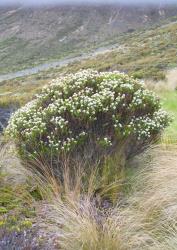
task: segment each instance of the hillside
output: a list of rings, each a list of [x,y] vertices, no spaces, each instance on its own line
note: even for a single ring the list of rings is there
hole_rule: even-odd
[[[126,33],[131,33],[141,28],[146,29],[152,25],[161,23],[168,18],[171,18],[177,14],[177,6],[154,7],[120,6],[71,6],[49,7],[34,8],[12,7],[0,9],[0,73],[11,72],[52,60],[56,60],[64,57],[82,53],[103,45],[116,42],[120,35]]]
[[[23,103],[30,99],[36,91],[46,84],[52,79],[57,77],[62,73],[75,72],[81,69],[94,68],[100,71],[117,70],[127,72],[139,78],[148,78],[156,80],[160,80],[165,78],[166,70],[177,66],[177,62],[176,58],[177,52],[177,36],[176,31],[177,27],[176,16],[173,20],[164,25],[154,28],[150,28],[144,31],[139,31],[129,34],[125,34],[119,38],[117,45],[118,45],[118,49],[113,49],[107,53],[103,53],[95,57],[70,64],[65,67],[53,69],[41,72],[37,74],[26,77],[19,78],[9,81],[5,81],[0,84],[1,86],[0,93],[1,97],[0,101],[1,105],[6,105],[10,103]]]
[[[177,65],[176,54],[177,56],[177,37],[176,33],[177,27],[177,17],[174,17],[172,21],[160,26],[146,30],[135,32],[130,34],[126,34],[120,38],[118,42],[119,46],[118,48],[103,54],[97,56],[97,57],[86,60],[81,63],[75,63],[70,66],[69,70],[76,71],[81,68],[88,68],[90,67],[98,69],[102,71],[105,70],[117,70],[127,72],[133,75],[138,78],[150,78],[156,80],[160,80],[165,78],[164,71],[170,68],[176,67]]]

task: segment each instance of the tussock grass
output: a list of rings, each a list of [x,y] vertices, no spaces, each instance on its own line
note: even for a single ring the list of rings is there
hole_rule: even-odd
[[[177,213],[177,181],[177,152],[176,148],[170,149],[157,148],[153,150],[153,161],[146,166],[140,169],[140,173],[134,179],[131,189],[127,196],[121,197],[121,192],[118,198],[116,204],[109,203],[109,197],[99,202],[101,198],[99,192],[95,193],[94,179],[96,178],[95,173],[91,175],[87,190],[82,190],[82,176],[79,171],[74,183],[72,178],[66,170],[65,180],[62,188],[51,176],[47,183],[47,188],[50,186],[52,196],[50,196],[51,209],[48,215],[53,223],[58,225],[59,239],[59,243],[62,249],[73,250],[77,249],[88,250],[119,250],[140,249],[155,250],[162,249],[171,250],[176,249],[177,243],[177,229],[176,225]]]
[[[119,176],[118,176],[106,185],[106,172],[104,172],[104,183],[98,176],[97,170],[94,171],[86,178],[82,165],[76,166],[75,171],[71,173],[66,162],[64,162],[64,180],[62,183],[55,177],[52,167],[44,162],[37,160],[35,163],[42,172],[32,169],[30,175],[33,180],[48,207],[46,211],[46,226],[54,225],[58,236],[58,242],[60,249],[67,250],[74,250],[78,249],[85,250],[141,250],[175,250],[177,246],[177,229],[176,225],[177,215],[177,146],[173,145],[167,147],[159,146],[147,152],[152,156],[152,161],[146,163],[142,160],[142,166],[137,169],[131,180],[130,184],[126,178],[126,170],[122,170]],[[16,189],[10,189],[11,201],[5,209],[3,213],[7,214],[11,210],[10,206],[16,201],[14,211],[18,211],[18,219],[15,223],[18,229],[23,222],[20,218],[24,212],[30,216],[31,212],[29,209],[23,210],[23,191],[20,192]],[[7,154],[9,145],[5,145],[1,151],[1,159]],[[112,169],[116,166],[110,161],[106,162]],[[6,222],[1,215],[1,224],[8,226]],[[16,200],[15,194],[20,194],[21,199]],[[123,192],[129,185],[129,192]],[[114,203],[112,198],[114,195]],[[1,192],[1,199],[3,193]]]

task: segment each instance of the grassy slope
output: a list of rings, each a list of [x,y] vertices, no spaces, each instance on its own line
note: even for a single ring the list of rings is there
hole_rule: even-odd
[[[150,30],[137,32],[123,35],[119,40],[120,48],[119,50],[113,50],[109,52],[90,59],[70,64],[66,67],[53,69],[31,76],[1,83],[0,98],[0,104],[4,103],[13,102],[13,98],[19,102],[24,103],[26,98],[28,101],[34,93],[36,89],[48,83],[50,79],[56,78],[61,73],[75,72],[81,69],[94,68],[101,71],[106,70],[118,70],[127,72],[139,78],[152,78],[156,80],[165,78],[165,70],[169,68],[177,67],[177,61],[176,57],[177,53],[177,35],[176,31],[177,27],[177,16],[173,21],[160,27],[154,28]]]
[[[100,55],[95,58],[78,63],[73,64],[69,67],[67,71],[75,71],[81,68],[95,68],[99,70],[118,70],[127,72],[139,78],[153,78],[156,80],[162,79],[165,77],[164,70],[168,68],[177,66],[177,62],[176,58],[177,52],[177,36],[176,32],[177,26],[176,19],[175,21],[157,28],[150,30],[129,34],[125,35],[120,42],[120,48],[122,45],[122,49],[118,50],[114,50],[110,52]]]
[[[177,14],[177,7],[167,6],[163,8],[144,7],[102,6],[80,6],[73,7],[59,6],[60,7],[32,8],[10,8],[4,9],[0,8],[0,72],[2,73],[15,71],[52,60],[56,60],[69,55],[81,53],[96,47],[100,47],[101,44],[107,43],[117,39],[122,32],[131,31],[151,25],[154,23],[158,23]],[[159,10],[164,13],[161,15]]]
[[[177,90],[176,92],[172,91],[164,91],[160,93],[160,95],[162,98],[163,102],[163,106],[171,115],[173,119],[173,121],[170,127],[166,129],[166,131],[164,137],[167,141],[169,137],[169,140],[176,142],[177,140]]]

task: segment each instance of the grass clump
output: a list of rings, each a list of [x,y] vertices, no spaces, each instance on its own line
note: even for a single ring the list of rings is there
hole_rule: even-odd
[[[73,250],[77,249],[86,250],[127,250],[132,249],[155,250],[159,249],[168,250],[176,249],[176,241],[177,235],[176,220],[177,216],[176,209],[176,194],[177,190],[176,181],[176,156],[176,149],[164,150],[159,147],[151,151],[152,160],[146,163],[142,159],[139,170],[131,183],[130,191],[122,197],[119,194],[114,204],[109,203],[109,195],[101,205],[99,195],[95,196],[95,188],[97,188],[97,176],[94,172],[89,177],[89,184],[88,189],[83,188],[85,184],[79,172],[74,172],[77,176],[73,182],[73,175],[69,175],[67,171],[65,173],[64,182],[60,185],[53,175],[47,180],[47,189],[49,184],[53,191],[50,197],[50,210],[47,215],[54,224],[58,225],[59,243],[62,250]],[[105,186],[102,192],[106,192],[111,186]],[[41,182],[43,189],[45,189],[46,183]],[[123,181],[116,184],[116,186],[123,185]],[[145,156],[149,159],[149,155]]]
[[[125,160],[143,151],[149,144],[157,139],[161,131],[168,125],[170,120],[166,112],[162,110],[159,100],[153,92],[146,90],[141,82],[130,77],[125,74],[117,72],[105,72],[99,73],[96,71],[88,70],[65,76],[55,80],[50,85],[45,87],[39,95],[25,106],[17,111],[12,117],[5,132],[15,140],[20,151],[23,156],[32,156],[36,158],[37,154],[51,160],[51,154],[54,161],[63,162],[66,158],[73,161],[80,159],[90,163],[95,163],[99,161],[106,155],[111,155],[117,152],[120,156],[123,166]]]

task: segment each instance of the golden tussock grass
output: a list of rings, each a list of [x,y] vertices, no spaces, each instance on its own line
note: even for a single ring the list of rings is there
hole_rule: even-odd
[[[38,168],[44,171],[40,173],[33,168],[29,174],[33,180],[33,183],[38,186],[45,202],[49,204],[50,209],[46,213],[46,222],[55,225],[57,232],[60,249],[67,250],[156,250],[177,250],[177,225],[176,227],[177,216],[177,146],[173,145],[159,146],[150,151],[152,159],[150,163],[143,163],[131,180],[131,187],[128,193],[122,193],[122,187],[126,180],[122,174],[120,179],[102,187],[100,192],[99,188],[98,173],[97,169],[91,172],[85,181],[86,176],[81,166],[77,165],[74,174],[68,168],[67,162],[63,164],[64,170],[64,177],[62,183],[57,180],[50,165],[36,159],[35,163]],[[117,202],[112,202],[112,191],[118,190],[117,198]],[[1,150],[1,159],[8,153],[8,145]]]
[[[128,250],[136,249],[159,250],[157,249],[170,250],[177,249],[177,228],[176,224],[177,214],[177,151],[174,145],[173,148],[167,148],[159,147],[152,150],[153,159],[151,163],[142,167],[133,181],[132,187],[129,193],[123,197],[119,194],[116,205],[110,202],[109,197],[103,198],[94,191],[98,189],[96,182],[97,175],[94,171],[90,176],[86,189],[82,182],[83,173],[79,167],[74,179],[71,175],[66,166],[64,178],[64,183],[59,183],[50,173],[43,183],[43,180],[40,184],[46,193],[50,194],[50,203],[52,208],[48,214],[52,223],[58,226],[59,238],[59,242],[61,249],[70,250],[74,250],[78,249],[85,250]],[[116,182],[112,185],[122,185],[122,182]],[[110,188],[109,183],[105,190]]]

